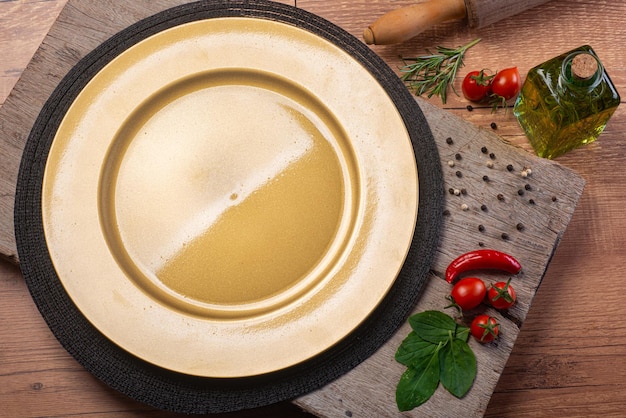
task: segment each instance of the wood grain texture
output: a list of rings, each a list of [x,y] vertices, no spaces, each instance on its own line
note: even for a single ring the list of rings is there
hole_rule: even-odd
[[[574,170],[586,180],[585,191],[524,322],[508,362],[484,414],[496,417],[516,416],[622,416],[626,398],[626,335],[619,319],[626,315],[626,308],[620,303],[621,283],[625,268],[626,216],[623,209],[626,176],[622,169],[624,151],[623,137],[626,132],[626,114],[622,103],[598,142],[560,157],[559,163]],[[55,341],[33,305],[18,269],[3,262],[0,277],[0,416],[60,416],[93,414],[99,416],[164,416],[114,393],[91,377]],[[399,56],[415,56],[436,45],[456,46],[478,37],[483,39],[466,57],[466,69],[483,68],[500,69],[517,64],[523,75],[533,66],[562,52],[587,43],[595,48],[622,96],[626,90],[626,59],[624,50],[626,3],[601,0],[554,0],[544,5],[476,31],[459,22],[441,24],[406,44],[374,48],[396,71],[401,63]],[[299,0],[297,5],[325,17],[359,37],[366,25],[385,12],[413,1],[347,1]],[[498,123],[497,133],[509,142],[531,150],[510,111],[491,114],[488,108],[477,106],[473,112],[467,112],[463,98],[452,95],[445,107],[436,98],[428,101],[488,131],[490,122]],[[21,32],[20,40],[34,51],[46,26],[46,16],[28,21],[27,14],[18,12],[14,17],[29,28]],[[7,40],[7,15],[0,13],[0,57],[18,56],[22,48]],[[37,2],[0,2],[0,8],[38,2],[52,13],[64,0]],[[248,416],[294,416],[294,409],[276,410],[269,413],[254,411]],[[1,62],[21,74],[23,67],[11,58]],[[12,233],[12,225],[0,225],[0,234]],[[10,156],[0,156],[0,172]],[[340,402],[339,393],[333,401]]]
[[[530,9],[548,2],[548,0],[466,0],[467,18],[469,26],[473,28],[482,28]]]
[[[21,74],[66,2],[66,0],[30,0],[16,1],[0,1],[0,26],[1,30],[0,45],[0,51],[4,52],[0,61],[0,105],[2,105]]]

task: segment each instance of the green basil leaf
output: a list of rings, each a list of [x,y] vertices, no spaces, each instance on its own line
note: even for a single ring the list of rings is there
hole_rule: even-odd
[[[448,315],[438,311],[425,311],[414,315],[409,318],[409,323],[418,336],[427,341],[435,344],[444,343],[449,339],[450,333],[455,334],[457,325],[455,321]]]
[[[441,382],[448,391],[458,398],[462,398],[469,390],[473,384],[477,373],[477,367],[475,355],[467,343],[459,339],[455,338],[448,344],[439,351],[440,375]]]
[[[409,367],[415,367],[423,362],[425,358],[429,358],[433,356],[437,350],[439,346],[424,340],[414,332],[411,332],[404,340],[396,352],[395,357],[396,361]]]
[[[408,411],[426,402],[434,393],[439,383],[439,375],[440,371],[439,356],[436,351],[430,358],[424,358],[422,362],[414,367],[409,367],[401,377],[396,390],[396,403],[400,411]]]
[[[470,328],[459,324],[457,326],[455,337],[456,335],[456,338],[464,341],[467,342],[469,338],[470,332]]]

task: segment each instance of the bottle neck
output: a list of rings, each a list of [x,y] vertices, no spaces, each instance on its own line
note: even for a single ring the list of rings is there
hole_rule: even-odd
[[[569,55],[564,59],[559,77],[559,86],[563,89],[575,90],[582,92],[590,92],[601,82],[604,71],[602,64],[595,55],[585,51],[578,51]]]

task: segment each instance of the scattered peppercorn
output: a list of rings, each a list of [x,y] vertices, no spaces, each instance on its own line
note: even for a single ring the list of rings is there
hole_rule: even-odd
[[[467,204],[463,204],[462,203],[461,208],[463,211],[467,211],[469,210],[469,206]]]
[[[454,142],[452,138],[451,137],[447,137],[449,138],[446,138],[446,142],[448,145],[452,145]]]
[[[478,243],[479,247],[484,247],[485,246],[484,242],[480,242]]]
[[[531,175],[532,174],[532,170],[529,168],[525,167],[523,171],[521,172],[521,176],[525,178]]]
[[[459,196],[461,193],[462,192],[458,189],[454,189],[454,191],[453,192],[455,196]]]
[[[525,227],[522,223],[518,223],[516,226],[516,228],[518,231],[522,231],[526,228]]]
[[[555,196],[553,196],[552,199],[553,202],[556,202],[557,201],[557,197]]]
[[[503,240],[507,240],[509,239],[509,235],[507,233],[503,233],[502,232],[501,237]]]
[[[528,204],[535,205],[535,203],[534,199],[530,199],[529,202],[530,203]]]
[[[458,178],[461,178],[462,176],[462,172],[460,171],[456,171],[456,173],[455,173]]]
[[[497,198],[499,201],[503,201],[504,200],[504,196],[503,194],[499,194],[498,193]]]
[[[484,232],[485,230],[484,224],[483,226],[482,224],[478,226],[478,230],[481,232]]]
[[[458,161],[462,160],[462,155],[459,153],[458,152],[455,156],[455,159]]]
[[[496,157],[494,153],[490,153],[489,156],[491,159],[495,159]]]
[[[481,211],[486,212],[488,210],[487,206],[483,204],[482,206],[481,204]]]
[[[489,160],[489,161],[486,162],[486,166],[491,169],[494,167],[494,163],[493,162]]]
[[[512,172],[514,169],[513,165],[509,164],[510,165],[506,165],[508,166],[506,167],[509,172]]]
[[[493,121],[490,125],[493,130],[496,130],[497,128],[497,124],[494,122]]]
[[[450,215],[450,211],[446,209],[446,210],[443,211],[443,215],[445,216],[449,216]]]
[[[489,182],[490,179],[489,178],[487,175],[485,175],[482,177],[483,181],[488,182]]]
[[[454,189],[453,188],[449,188],[448,190],[449,194],[454,194]]]
[[[483,154],[487,154],[488,152],[488,151],[487,147],[483,146],[481,149],[481,151]]]
[[[530,191],[532,190],[532,188],[530,184],[525,184],[525,190]]]
[[[468,105],[467,104],[466,109],[471,112],[474,109],[472,105]]]
[[[462,195],[467,195],[467,190],[464,188],[462,188],[460,192],[461,192]]]
[[[523,196],[525,192],[523,189],[519,189],[517,193],[518,193],[519,196]]]

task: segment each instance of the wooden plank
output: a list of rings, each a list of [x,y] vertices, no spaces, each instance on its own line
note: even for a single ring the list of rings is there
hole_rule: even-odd
[[[66,2],[66,0],[19,0],[0,1],[0,57],[10,57],[10,59],[0,59],[0,107],[4,102],[6,98],[30,60]]]

